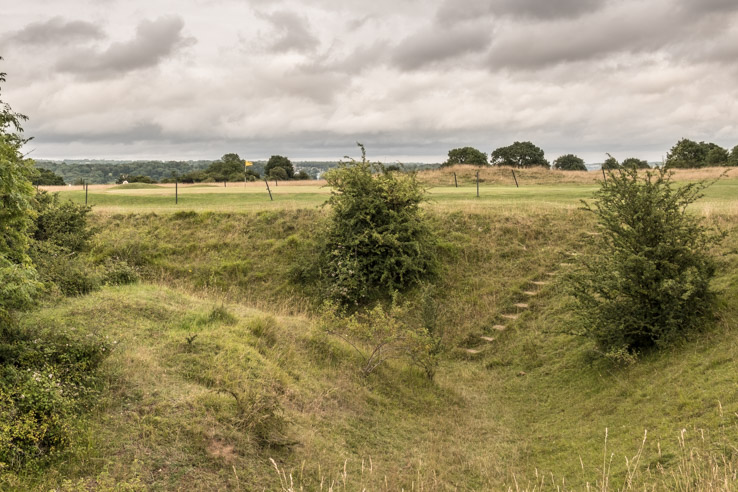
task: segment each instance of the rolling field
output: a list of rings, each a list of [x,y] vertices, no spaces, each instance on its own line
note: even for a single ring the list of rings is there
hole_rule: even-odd
[[[96,235],[90,253],[93,258],[119,258],[135,268],[143,280],[135,285],[105,288],[85,296],[56,300],[23,317],[23,324],[97,335],[111,341],[113,351],[103,364],[104,383],[98,405],[75,423],[70,448],[40,469],[6,477],[0,486],[9,490],[153,490],[336,491],[599,490],[737,490],[738,482],[738,175],[719,180],[694,208],[727,237],[714,251],[720,266],[715,280],[718,311],[701,332],[664,350],[644,355],[636,365],[617,366],[600,358],[589,341],[571,333],[571,300],[566,294],[564,276],[578,255],[592,250],[593,217],[578,208],[597,189],[595,173],[545,175],[536,170],[520,173],[521,188],[515,188],[504,171],[487,170],[477,199],[472,169],[456,168],[459,187],[443,185],[451,174],[436,171],[420,176],[429,187],[428,217],[440,238],[442,274],[436,281],[437,318],[444,331],[444,354],[433,382],[405,360],[393,360],[365,379],[357,369],[360,361],[349,345],[321,329],[318,298],[294,282],[293,265],[314,258],[315,240],[331,190],[316,182],[279,183],[270,202],[263,183],[182,186],[177,206],[170,185],[89,186]],[[247,417],[251,411],[268,415],[280,430],[280,442],[264,446]],[[84,191],[63,189],[61,195],[84,204]],[[715,176],[682,173],[682,181]]]
[[[90,185],[88,193],[88,204],[93,205],[96,212],[105,214],[122,213],[170,213],[183,210],[237,212],[309,208],[322,205],[330,195],[330,188],[322,181],[270,182],[272,201],[263,182],[219,184],[179,185],[177,205],[175,202],[175,188],[174,184],[148,185]],[[521,186],[516,188],[510,174],[497,170],[484,170],[480,177],[480,197],[476,196],[474,176],[468,166],[457,166],[459,187],[441,183],[453,183],[452,171],[432,171],[420,174],[419,179],[426,184],[429,195],[428,208],[469,210],[493,208],[562,208],[579,207],[581,199],[588,199],[597,188],[597,180],[603,176],[596,172],[580,172],[568,173],[552,171],[520,170],[517,176]],[[738,213],[735,197],[738,197],[738,171],[730,169],[728,175],[719,180],[706,190],[706,194],[697,207],[706,213],[719,212]],[[700,179],[715,179],[721,170],[704,170],[700,172],[688,170],[676,172],[676,180],[684,182]],[[85,203],[85,192],[79,187],[46,187],[50,191],[57,191],[64,197],[79,203]]]

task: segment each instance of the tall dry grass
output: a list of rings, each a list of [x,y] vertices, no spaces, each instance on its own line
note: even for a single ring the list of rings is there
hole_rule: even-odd
[[[559,492],[583,490],[590,492],[625,492],[670,490],[682,492],[732,492],[738,489],[738,463],[733,452],[738,453],[738,448],[732,445],[728,451],[715,451],[716,444],[706,439],[703,431],[695,430],[700,436],[693,445],[688,444],[687,430],[683,429],[678,436],[679,454],[677,462],[672,466],[666,467],[661,464],[662,454],[658,444],[656,456],[644,456],[649,432],[644,431],[643,441],[632,457],[624,456],[625,474],[621,480],[614,477],[613,464],[615,457],[608,449],[608,432],[606,428],[601,464],[595,468],[591,479],[578,486],[568,485],[566,478],[557,478],[553,472],[545,473],[535,468],[530,479],[522,478],[510,473],[509,484],[501,486],[499,490],[510,492],[534,492],[555,491]],[[319,488],[306,488],[303,476],[305,463],[300,470],[287,470],[269,458],[278,479],[280,492],[293,492],[311,490],[334,492],[378,490],[387,491],[399,489],[377,470],[370,459],[366,462],[362,460],[360,471],[354,475],[349,474],[345,460],[342,468],[331,473],[320,467]],[[418,491],[448,490],[448,483],[440,484],[431,468],[425,470],[420,462],[409,481],[409,488],[401,490]],[[580,458],[581,471],[585,475],[587,468]],[[644,465],[649,459],[651,464]]]
[[[491,166],[480,167],[469,165],[457,165],[453,166],[418,172],[418,178],[424,184],[430,186],[454,186],[454,173],[456,173],[458,185],[474,183],[476,179],[476,173],[479,172],[480,182],[488,184],[514,185],[513,168],[509,167]],[[533,168],[515,168],[514,172],[521,185],[542,184],[595,184],[602,179],[602,171],[569,171],[551,170],[540,167]],[[679,181],[686,181],[719,178],[723,173],[732,178],[738,177],[738,168],[711,167],[713,168],[687,169],[674,169],[675,179]]]

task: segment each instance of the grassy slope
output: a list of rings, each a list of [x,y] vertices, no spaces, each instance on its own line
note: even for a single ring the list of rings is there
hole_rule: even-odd
[[[48,489],[68,478],[71,485],[95,487],[125,483],[156,489],[279,489],[279,480],[268,459],[272,457],[310,491],[321,479],[339,479],[346,459],[349,490],[380,487],[460,490],[534,486],[542,479],[580,489],[601,477],[605,428],[609,433],[606,456],[613,452],[610,479],[615,485],[625,479],[625,458],[636,454],[646,429],[649,435],[639,464],[650,465],[652,477],[642,472],[636,481],[675,487],[681,471],[699,460],[699,473],[710,473],[710,454],[727,458],[735,470],[738,414],[738,386],[735,381],[738,346],[738,231],[734,215],[712,215],[712,219],[731,233],[719,252],[724,255],[718,286],[721,306],[718,319],[690,342],[647,357],[634,367],[614,368],[591,356],[588,343],[563,333],[569,326],[567,302],[556,282],[543,286],[519,319],[500,334],[491,329],[532,288],[530,280],[547,280],[546,272],[561,270],[569,252],[588,247],[587,218],[573,209],[532,207],[523,214],[494,209],[465,213],[446,210],[441,202],[431,216],[442,233],[446,271],[440,283],[442,312],[451,348],[433,385],[399,362],[364,381],[359,376],[350,350],[315,333],[308,298],[285,281],[290,261],[309,250],[318,212],[309,210],[239,214],[183,214],[167,216],[100,216],[99,254],[115,253],[137,263],[155,285],[110,289],[36,312],[24,321],[28,323],[65,323],[109,335],[120,343],[105,367],[109,376],[109,395],[88,420],[83,420],[70,454],[45,473],[22,478],[16,487]],[[215,390],[225,388],[245,395],[253,383],[268,380],[289,420],[288,437],[300,443],[290,448],[261,449],[239,419],[234,397]],[[238,320],[234,325],[208,318],[221,299]],[[480,354],[470,356],[456,346],[485,348]],[[479,333],[497,337],[491,345],[481,344]],[[704,460],[690,459],[684,450],[694,449]],[[686,428],[684,448],[677,440]],[[199,334],[190,345],[185,337]]]

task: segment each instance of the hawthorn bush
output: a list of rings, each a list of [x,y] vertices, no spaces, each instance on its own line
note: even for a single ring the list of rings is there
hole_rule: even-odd
[[[639,172],[633,167],[624,167],[610,172],[607,180],[602,183],[593,204],[585,204],[585,208],[595,214],[600,232],[598,252],[584,259],[581,269],[571,276],[571,289],[578,304],[581,333],[591,338],[606,355],[629,357],[638,352],[667,342],[699,327],[703,319],[711,312],[713,294],[708,286],[716,268],[708,250],[721,238],[706,227],[698,216],[687,212],[687,206],[699,199],[707,183],[701,182],[677,187],[671,180],[671,173],[667,169]]]
[[[389,299],[393,293],[404,291],[437,272],[436,239],[420,207],[426,193],[413,173],[387,172],[381,164],[368,162],[362,145],[362,161],[341,162],[339,167],[327,173],[326,180],[332,188],[332,195],[328,202],[331,208],[331,215],[320,245],[319,273],[325,296],[344,304],[358,305],[372,300]]]

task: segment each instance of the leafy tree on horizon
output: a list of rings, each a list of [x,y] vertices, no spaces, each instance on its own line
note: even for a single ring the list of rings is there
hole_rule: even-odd
[[[66,185],[63,177],[58,175],[52,171],[42,168],[36,168],[37,174],[32,181],[33,186],[62,186]]]
[[[601,167],[602,169],[607,170],[611,170],[620,169],[621,167],[620,163],[611,154],[607,153],[606,154],[608,157],[604,162]]]
[[[238,154],[234,153],[224,154],[219,160],[213,162],[204,172],[215,181],[228,181],[232,182],[239,181],[243,181],[245,177],[244,162]]]
[[[715,143],[705,142],[696,142],[686,138],[682,138],[673,146],[667,154],[666,161],[666,165],[673,168],[697,168],[711,166],[722,166],[731,165],[731,154],[725,149]]]
[[[441,166],[450,166],[460,164],[465,164],[481,166],[489,164],[486,154],[475,148],[471,147],[465,147],[461,148],[457,148],[453,149],[448,152],[448,159]]]
[[[587,171],[587,168],[583,159],[573,154],[567,154],[559,157],[554,161],[553,168],[558,170],[575,171]]]
[[[705,165],[709,167],[721,166],[725,166],[729,164],[730,157],[730,153],[725,149],[715,144],[712,144],[713,146],[707,153],[705,157]]]
[[[621,164],[622,167],[629,167],[639,169],[650,169],[650,166],[646,160],[641,159],[633,157],[631,157],[623,160]]]
[[[505,147],[501,147],[493,151],[491,155],[491,161],[492,165],[524,168],[540,166],[546,168],[550,167],[549,163],[545,158],[543,150],[529,141],[521,142],[516,141],[512,145]]]
[[[285,177],[280,177],[277,179],[292,179],[294,176],[294,168],[291,161],[286,157],[279,155],[272,155],[269,159],[265,167],[265,175],[271,177],[275,177],[275,173],[280,176],[284,175],[275,168],[281,168],[284,172]]]

